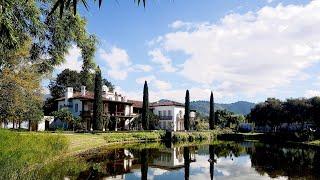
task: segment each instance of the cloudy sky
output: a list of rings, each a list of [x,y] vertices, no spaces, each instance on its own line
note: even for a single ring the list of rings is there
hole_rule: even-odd
[[[81,13],[88,19],[88,31],[96,35],[100,41],[95,59],[102,69],[104,78],[108,79],[116,85],[118,90],[126,94],[132,99],[141,100],[144,79],[149,82],[149,93],[151,100],[170,99],[183,102],[186,88],[190,90],[191,100],[208,100],[211,91],[213,91],[217,102],[227,103],[242,100],[257,102],[263,101],[268,97],[276,97],[282,99],[293,97],[308,97],[320,94],[320,33],[320,0],[309,1],[305,0],[230,0],[226,1],[216,0],[173,0],[150,0],[145,8],[134,5],[132,1],[123,0],[119,1],[105,1],[100,11],[96,5],[91,4],[89,12],[82,9]],[[80,70],[82,62],[79,49],[72,47],[67,55],[65,64],[60,67]]]

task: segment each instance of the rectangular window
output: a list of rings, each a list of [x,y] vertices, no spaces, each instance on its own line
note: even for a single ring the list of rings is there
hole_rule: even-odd
[[[163,111],[163,116],[166,116],[166,110]]]
[[[168,116],[171,116],[171,110],[168,110]]]
[[[75,107],[75,112],[78,112],[78,104],[76,102]]]
[[[158,111],[159,116],[161,117],[162,113],[161,115],[161,111]]]

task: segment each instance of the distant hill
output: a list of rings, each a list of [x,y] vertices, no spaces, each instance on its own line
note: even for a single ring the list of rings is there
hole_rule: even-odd
[[[221,110],[225,109],[234,113],[239,114],[245,115],[250,113],[251,107],[252,109],[255,105],[254,103],[243,101],[238,101],[238,102],[227,104],[223,104],[215,103],[215,110]],[[207,116],[209,115],[209,101],[192,101],[194,102],[190,102],[190,108],[195,110],[200,113]]]

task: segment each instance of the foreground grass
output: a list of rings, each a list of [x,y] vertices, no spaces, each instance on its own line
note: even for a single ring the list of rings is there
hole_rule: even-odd
[[[46,179],[50,173],[50,179],[62,179],[65,174],[75,174],[84,168],[84,164],[75,163],[74,159],[70,157],[70,158],[59,159],[59,157],[67,151],[69,142],[67,138],[61,135],[44,133],[19,133],[0,129],[0,179]]]

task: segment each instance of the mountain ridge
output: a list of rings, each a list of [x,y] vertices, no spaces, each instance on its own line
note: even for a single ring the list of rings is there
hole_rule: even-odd
[[[244,101],[236,101],[238,102],[230,103],[216,103],[214,104],[215,110],[226,110],[232,112],[236,114],[240,114],[245,115],[249,114],[251,110],[255,105],[255,103]],[[210,103],[209,101],[194,101],[190,102],[190,108],[197,111],[198,112],[203,115],[207,116],[209,115]]]

